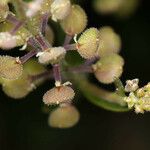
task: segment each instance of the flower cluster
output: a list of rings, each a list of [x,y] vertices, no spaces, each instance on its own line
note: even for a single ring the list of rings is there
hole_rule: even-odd
[[[73,104],[73,100],[75,96],[75,92],[72,87],[72,83],[67,80],[71,80],[75,74],[82,73],[93,73],[99,82],[106,84],[112,83],[123,74],[124,59],[119,54],[121,47],[121,38],[111,27],[107,26],[102,27],[99,29],[92,27],[86,30],[87,22],[87,16],[85,11],[78,5],[72,4],[70,0],[34,0],[31,2],[25,2],[21,0],[5,0],[0,3],[0,28],[0,49],[6,51],[11,50],[16,47],[21,46],[23,47],[19,49],[28,52],[23,56],[19,57],[5,56],[0,56],[0,82],[2,86],[2,90],[11,98],[18,99],[25,97],[38,86],[43,83],[47,79],[54,79],[55,83],[54,87],[48,90],[43,96],[43,101],[47,106],[54,105],[59,106],[54,110],[52,111],[47,122],[53,127],[66,128],[71,127],[77,123],[80,115],[78,111]],[[53,21],[59,24],[66,35],[63,45],[53,46],[54,34],[48,23],[49,20]],[[129,97],[124,99],[130,107],[135,106],[137,111],[141,110],[141,112],[147,108],[147,106],[142,103],[146,103],[146,99],[139,100],[139,103],[135,103],[135,99],[140,91],[139,89],[133,100],[134,93],[130,93]],[[84,59],[84,63],[76,67],[68,65],[66,59],[66,55],[73,50]],[[127,83],[127,91],[132,92],[138,89],[137,88],[136,83]],[[9,8],[9,3],[15,8],[10,11]]]
[[[125,88],[126,91],[129,92],[129,96],[125,97],[124,99],[130,109],[133,108],[135,108],[135,112],[138,113],[144,113],[144,111],[150,111],[150,83],[148,83],[148,84],[141,88],[138,87],[138,84],[139,80],[137,79],[133,79],[135,80],[127,80]]]

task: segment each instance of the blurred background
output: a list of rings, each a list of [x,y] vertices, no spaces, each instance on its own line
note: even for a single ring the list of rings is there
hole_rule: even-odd
[[[68,129],[58,129],[50,128],[47,123],[47,119],[48,115],[43,113],[41,109],[43,105],[42,98],[44,92],[49,89],[49,83],[45,83],[22,100],[14,100],[9,98],[2,92],[0,92],[0,150],[42,150],[40,149],[49,150],[78,150],[82,149],[91,150],[91,149],[98,150],[142,150],[150,150],[150,113],[140,114],[136,114],[132,111],[124,113],[117,113],[104,110],[89,103],[81,94],[81,98],[77,101],[76,105],[80,112],[81,118],[79,122],[75,127]],[[79,3],[85,10],[88,15],[89,19],[88,27],[93,26],[98,28],[105,25],[109,25],[113,27],[117,33],[119,33],[122,39],[123,46],[122,47],[121,54],[125,60],[125,64],[123,76],[121,78],[123,82],[127,79],[139,78],[141,86],[150,81],[150,73],[149,69],[150,65],[149,61],[150,59],[150,17],[148,0],[141,0],[137,9],[130,17],[119,18],[111,14],[107,15],[102,14],[96,11],[93,6],[93,0],[77,0],[76,3]],[[59,44],[59,39],[57,39],[55,44]]]

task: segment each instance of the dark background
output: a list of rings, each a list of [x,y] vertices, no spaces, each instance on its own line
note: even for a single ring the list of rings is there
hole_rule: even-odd
[[[150,113],[140,114],[135,114],[134,112],[120,113],[109,112],[95,106],[90,103],[83,97],[78,101],[77,106],[81,114],[80,122],[74,127],[70,129],[60,130],[62,129],[54,129],[47,126],[47,119],[48,115],[44,114],[41,110],[43,93],[49,88],[49,83],[45,83],[45,84],[32,93],[24,99],[17,101],[9,98],[0,91],[0,150],[42,150],[40,149],[49,150],[77,150],[84,149],[91,150],[89,149],[100,150],[150,150]],[[149,63],[150,59],[150,16],[148,0],[143,0],[140,5],[136,13],[130,18],[123,20],[118,20],[111,16],[104,17],[96,14],[91,6],[91,1],[87,0],[82,0],[81,4],[89,16],[89,22],[88,26],[92,26],[99,27],[105,25],[111,25],[121,36],[123,43],[122,51],[121,53],[125,60],[124,73],[121,80],[125,81],[126,79],[139,78],[141,86],[147,83],[150,79]]]

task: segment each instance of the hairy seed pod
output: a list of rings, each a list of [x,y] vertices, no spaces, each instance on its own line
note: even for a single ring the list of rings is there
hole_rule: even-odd
[[[11,79],[13,80],[18,78],[22,75],[23,67],[21,63],[20,65],[18,58],[13,57],[9,56],[0,56],[0,77],[6,78],[7,79]]]
[[[94,8],[95,8],[97,12],[99,12],[103,14],[111,14],[117,11],[121,5],[122,5],[124,0],[95,0],[94,3]]]
[[[86,27],[87,23],[87,16],[84,10],[78,5],[72,5],[70,14],[63,20],[61,21],[60,22],[62,28],[65,32],[67,34],[73,36],[73,35],[81,33]]]
[[[123,69],[124,61],[122,57],[117,54],[113,54],[103,57],[95,64],[93,66],[94,73],[97,79],[101,82],[105,84],[108,84],[114,82],[115,79],[120,77],[123,71]]]
[[[107,26],[100,28],[99,33],[99,45],[98,52],[100,57],[102,57],[108,55],[112,53],[118,53],[120,51],[121,47],[121,39],[119,35],[115,33],[113,29],[111,27]]]
[[[51,127],[60,128],[68,128],[72,127],[79,121],[80,115],[78,111],[74,106],[68,105],[66,106],[59,107],[52,111],[48,119],[48,123]]]
[[[54,64],[59,63],[59,61],[63,59],[65,57],[66,51],[63,47],[53,47],[48,50],[40,53],[39,54],[39,58],[38,59],[41,64],[50,64],[48,63]]]
[[[73,89],[71,87],[67,86],[62,86],[58,87],[55,87],[46,92],[43,97],[43,102],[48,105],[51,105],[58,104],[70,101],[74,98],[75,94]]]
[[[17,38],[19,37],[11,35],[9,32],[1,32],[0,35],[0,48],[8,50],[9,49],[11,49],[17,46]]]
[[[57,21],[58,20],[62,20],[66,18],[69,14],[71,10],[71,4],[70,0],[54,0],[51,5],[50,11],[51,9],[52,20]]]
[[[23,73],[18,79],[14,80],[3,79],[2,88],[2,89],[6,95],[10,97],[15,99],[19,99],[23,98],[29,94],[29,92],[31,92],[32,91],[34,87],[32,83],[31,85],[30,79],[29,79],[27,74],[25,73]]]
[[[9,12],[9,8],[7,4],[7,3],[0,2],[0,23],[4,21],[5,21],[6,18]]]
[[[83,58],[88,59],[92,58],[92,57],[96,56],[99,42],[99,31],[95,28],[90,28],[88,29],[84,32],[83,33],[80,37],[77,43],[77,49],[79,53]]]

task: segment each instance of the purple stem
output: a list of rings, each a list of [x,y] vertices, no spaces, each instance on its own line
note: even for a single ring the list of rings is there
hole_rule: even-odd
[[[28,53],[21,57],[20,58],[21,63],[23,64],[29,60],[31,58],[36,55],[38,51],[34,50],[30,51]]]
[[[69,71],[75,73],[93,73],[93,70],[91,66],[80,66],[78,67],[70,68]]]
[[[68,35],[66,35],[65,40],[63,45],[64,47],[70,43],[72,39],[72,36]]]
[[[54,66],[53,64],[53,74],[56,82],[57,81],[61,82],[61,76],[60,65],[59,64],[55,64]]]
[[[43,15],[42,18],[41,28],[41,32],[44,36],[45,34],[45,33],[48,21],[49,17],[48,13],[47,13]]]
[[[53,77],[51,69],[50,71],[46,71],[42,73],[35,75],[31,76],[31,80],[34,81],[40,79],[44,78],[42,79],[48,79]]]
[[[46,39],[42,36],[44,35],[39,34],[35,37],[36,39],[39,43],[42,48],[43,51],[48,49],[50,46]]]
[[[67,44],[69,45],[65,45],[64,47],[66,50],[67,51],[74,50],[78,49],[76,48],[76,44]]]
[[[82,65],[86,66],[90,66],[91,65],[100,59],[99,56],[95,56],[97,57],[94,57],[85,61],[86,62]]]
[[[18,30],[21,29],[19,28],[25,24],[22,22],[18,22],[15,26],[10,32],[11,35],[15,35]]]

